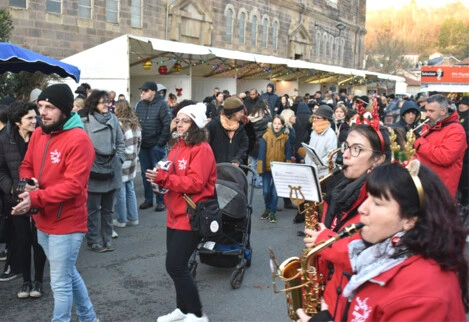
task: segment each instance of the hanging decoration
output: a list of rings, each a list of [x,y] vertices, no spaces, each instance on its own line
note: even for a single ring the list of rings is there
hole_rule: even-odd
[[[151,60],[147,58],[144,62],[143,65],[143,69],[146,70],[150,70],[152,68],[152,64]]]
[[[166,66],[167,65],[161,65],[158,70],[159,73],[163,75],[166,75],[168,71],[168,70]]]
[[[173,67],[174,72],[178,73],[179,72],[181,71],[182,67],[180,63],[178,62],[176,62]]]
[[[183,88],[175,88],[176,92],[177,92],[176,96],[181,97],[182,96],[182,92]]]

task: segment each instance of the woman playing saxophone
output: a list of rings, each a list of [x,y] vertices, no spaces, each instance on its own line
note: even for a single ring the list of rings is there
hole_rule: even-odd
[[[348,255],[342,263],[335,263],[335,267],[350,273],[344,274],[345,281],[341,295],[331,302],[326,301],[322,311],[311,318],[305,315],[301,308],[296,311],[301,321],[465,321],[469,305],[467,284],[468,280],[468,265],[464,257],[466,233],[455,204],[449,192],[439,178],[429,169],[421,165],[417,160],[412,160],[407,168],[397,163],[377,166],[366,180],[367,198],[359,208],[360,220],[364,225],[360,233],[361,239],[352,240],[348,245]],[[327,248],[323,254],[334,251]]]

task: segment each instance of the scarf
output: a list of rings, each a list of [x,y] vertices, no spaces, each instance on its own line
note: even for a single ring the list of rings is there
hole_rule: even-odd
[[[363,240],[354,240],[350,242],[348,246],[349,250],[349,256],[352,269],[354,273],[344,289],[343,294],[344,297],[349,297],[353,295],[355,290],[368,281],[379,283],[378,281],[373,281],[373,278],[387,271],[403,262],[410,255],[405,247],[397,247],[393,245],[392,240],[395,237],[401,237],[405,233],[401,231],[381,242],[368,247]]]
[[[326,202],[329,204],[324,223],[326,227],[331,227],[332,222],[335,216],[337,219],[337,223],[341,220],[344,212],[348,211],[354,202],[356,201],[365,182],[368,174],[368,170],[358,178],[353,180],[345,178],[331,191],[330,195],[326,197]],[[338,224],[334,229],[334,231],[337,231],[342,227]]]
[[[317,120],[313,122],[313,129],[316,133],[321,134],[330,126],[330,121],[328,120]]]
[[[273,125],[271,122],[270,127],[271,129],[273,134],[274,134],[275,137],[277,137],[282,134],[286,131],[286,126],[284,126],[277,132],[276,133],[273,127]]]
[[[103,114],[96,112],[92,114],[98,122],[102,124],[106,124],[111,118],[111,113],[109,112],[107,112]]]
[[[228,135],[230,139],[232,139],[234,135],[236,130],[238,129],[240,124],[238,121],[234,121],[227,118],[226,115],[222,114],[220,115],[220,119],[222,127],[226,130]]]

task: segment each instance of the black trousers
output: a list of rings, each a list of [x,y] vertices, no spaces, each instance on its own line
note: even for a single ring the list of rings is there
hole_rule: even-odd
[[[200,240],[200,238],[197,233],[190,231],[178,230],[167,228],[167,237],[166,241],[167,245],[166,269],[173,281],[175,286],[177,307],[184,313],[201,314],[202,306],[196,284],[188,268],[188,262],[192,254],[196,248]]]
[[[23,281],[31,281],[31,246],[34,251],[34,266],[35,276],[34,280],[37,281],[42,282],[43,278],[44,268],[46,261],[46,256],[42,247],[38,244],[37,235],[37,230],[34,221],[30,216],[15,215],[11,216],[15,232],[15,246],[12,255],[13,262],[19,263],[23,274]]]

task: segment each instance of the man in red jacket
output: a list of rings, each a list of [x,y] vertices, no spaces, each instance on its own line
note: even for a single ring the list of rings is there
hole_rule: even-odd
[[[48,87],[38,96],[38,104],[42,125],[34,131],[31,137],[26,155],[19,170],[21,178],[32,178],[35,184],[26,186],[26,191],[18,196],[23,200],[13,208],[12,215],[21,215],[27,213],[31,208],[39,210],[35,219],[38,232],[38,242],[43,248],[50,263],[50,282],[54,297],[53,321],[70,321],[72,304],[75,304],[79,321],[95,322],[97,319],[86,286],[76,268],[76,261],[82,240],[87,230],[87,210],[86,206],[88,178],[95,158],[90,156],[93,146],[87,134],[83,129],[83,125],[78,114],[71,112],[73,105],[73,94],[66,84],[56,84]]]
[[[462,164],[465,151],[467,147],[465,131],[460,122],[457,113],[449,109],[450,106],[448,101],[443,95],[437,94],[428,98],[426,106],[427,116],[430,120],[423,128],[418,138],[414,143],[417,158],[425,165],[432,169],[438,175],[450,192],[453,197],[456,197],[457,190],[462,169]]]

